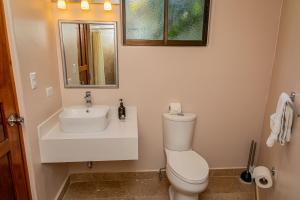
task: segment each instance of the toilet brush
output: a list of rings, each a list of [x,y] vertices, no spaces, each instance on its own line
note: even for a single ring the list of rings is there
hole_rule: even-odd
[[[256,143],[253,139],[251,143],[250,150],[248,160],[247,169],[243,172],[241,173],[240,178],[241,182],[248,184],[251,184],[252,182],[252,176],[250,170],[251,165],[253,165],[254,161],[255,154],[256,148]]]
[[[254,143],[254,147],[253,148],[251,162],[249,170],[253,171],[251,170],[253,170],[255,158],[256,150],[257,143],[255,141]]]

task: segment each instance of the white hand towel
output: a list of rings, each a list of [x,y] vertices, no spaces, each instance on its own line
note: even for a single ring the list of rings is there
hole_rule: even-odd
[[[279,137],[279,141],[281,145],[285,145],[286,143],[290,142],[291,138],[291,133],[293,121],[293,116],[294,114],[292,105],[288,103],[285,108],[284,115],[284,122],[283,127],[284,127],[282,132],[280,133]]]
[[[284,124],[283,126],[284,120],[284,112],[287,104],[290,103],[292,104],[292,102],[289,95],[285,93],[282,93],[279,98],[278,105],[277,103],[276,113],[272,114],[270,118],[270,123],[271,133],[266,143],[268,147],[272,147],[276,141],[277,141],[280,134],[281,133],[285,130],[283,130]]]
[[[288,110],[289,112],[289,119],[287,127],[286,141],[289,142],[291,141],[291,136],[293,124],[295,114],[294,116],[294,108],[293,106],[289,106]]]

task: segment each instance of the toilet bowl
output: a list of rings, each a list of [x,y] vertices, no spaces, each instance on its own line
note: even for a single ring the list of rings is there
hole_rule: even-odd
[[[196,115],[191,113],[185,113],[178,115],[173,115],[167,113],[163,115],[164,121],[164,144],[167,161],[166,170],[167,176],[171,184],[169,191],[170,200],[198,200],[199,193],[203,192],[207,187],[208,183],[209,171],[209,167],[205,159],[191,149],[194,130],[194,127],[196,119]]]
[[[208,184],[209,168],[207,163],[200,155],[193,151],[180,151],[182,152],[175,151],[171,151],[166,148],[167,162],[166,173],[171,185],[169,189],[169,195],[171,200],[197,200],[199,193],[203,192],[207,187]]]

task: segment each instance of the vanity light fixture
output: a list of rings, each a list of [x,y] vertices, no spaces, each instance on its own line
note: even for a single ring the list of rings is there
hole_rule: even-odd
[[[90,5],[88,1],[89,0],[81,0],[81,9],[84,10],[89,10],[90,9]]]
[[[49,0],[56,4],[57,8],[63,10],[67,9],[68,7],[67,3],[80,3],[81,9],[84,10],[90,10],[90,4],[103,4],[103,9],[106,11],[111,11],[113,8],[112,4],[121,4],[119,3],[123,0]]]
[[[112,5],[110,0],[105,0],[104,5],[104,10],[107,11],[111,11],[112,9]]]
[[[58,0],[57,3],[57,8],[60,9],[64,10],[67,9],[67,5],[65,0]]]

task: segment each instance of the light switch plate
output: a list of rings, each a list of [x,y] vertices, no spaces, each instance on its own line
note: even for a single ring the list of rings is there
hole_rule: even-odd
[[[29,75],[30,82],[32,90],[35,90],[37,87],[37,76],[36,72],[31,72]]]
[[[54,93],[53,88],[54,87],[47,87],[46,90],[46,96],[49,97],[53,96]]]

